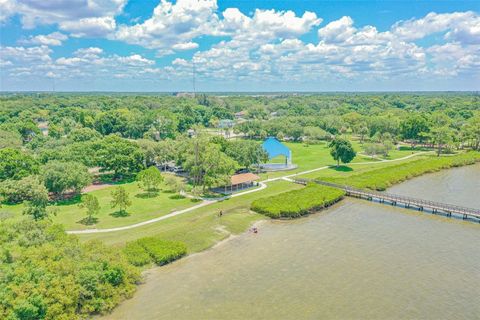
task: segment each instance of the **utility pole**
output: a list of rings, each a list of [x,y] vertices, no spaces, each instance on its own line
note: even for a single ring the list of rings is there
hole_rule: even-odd
[[[193,88],[193,93],[195,97],[196,95],[196,87],[195,80],[196,72],[194,59],[192,57],[192,72]]]

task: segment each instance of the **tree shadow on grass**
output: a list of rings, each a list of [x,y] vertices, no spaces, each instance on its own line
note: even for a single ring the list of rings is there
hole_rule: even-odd
[[[175,193],[176,193],[176,191],[172,189],[169,189],[165,190],[162,192],[170,194]]]
[[[103,174],[99,176],[98,181],[101,183],[111,184],[116,185],[120,185],[128,183],[135,181],[135,177],[134,176],[116,177],[112,174]]]
[[[175,200],[184,199],[185,199],[185,196],[184,196],[180,194],[174,194],[170,196],[169,195],[169,199]]]
[[[131,215],[126,211],[116,211],[112,213],[111,212],[110,216],[117,218],[127,217]]]
[[[81,203],[81,196],[80,194],[76,194],[76,195],[69,197],[65,198],[61,198],[50,200],[51,204],[53,204],[57,206],[65,206],[77,204]]]
[[[98,218],[94,217],[91,218],[87,217],[86,217],[76,223],[79,223],[85,225],[96,225],[94,224],[98,223]]]
[[[157,197],[159,194],[159,192],[157,191],[149,191],[141,193],[135,195],[136,198],[146,199],[151,198]]]
[[[349,172],[353,171],[353,168],[347,166],[341,165],[343,166],[333,166],[329,168],[339,172]]]

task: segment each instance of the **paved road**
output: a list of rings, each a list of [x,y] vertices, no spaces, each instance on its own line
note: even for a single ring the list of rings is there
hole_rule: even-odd
[[[67,231],[68,234],[80,234],[107,233],[132,229],[167,219],[192,211],[217,202],[223,200],[223,198],[216,200],[205,200],[199,204],[185,209],[172,212],[166,215],[134,224],[120,227],[103,229],[96,229],[74,230]],[[332,166],[324,166],[321,167],[292,174],[274,178],[267,179],[259,182],[260,186],[261,187],[231,195],[231,197],[236,197],[260,191],[268,187],[265,183],[281,180],[292,181],[290,178],[330,168]],[[408,159],[428,152],[418,152],[405,157],[391,160],[384,160],[368,162],[352,163],[349,165],[359,165],[374,164],[386,162],[394,162]]]

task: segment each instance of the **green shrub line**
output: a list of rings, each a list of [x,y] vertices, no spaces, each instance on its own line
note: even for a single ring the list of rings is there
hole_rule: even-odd
[[[155,237],[145,237],[132,242],[127,243],[124,249],[124,252],[129,262],[134,265],[139,267],[144,266],[152,262],[158,265],[165,265],[186,255],[187,251],[186,245],[182,242],[174,241],[162,240]]]
[[[123,251],[129,262],[130,263],[135,266],[140,267],[148,264],[152,262],[152,260],[149,253],[146,251],[144,247],[140,245],[136,240],[135,242],[131,242],[126,245]]]
[[[374,190],[382,191],[393,185],[424,174],[435,172],[445,169],[473,164],[480,161],[480,152],[469,152],[451,156],[438,157],[434,156],[388,167],[378,169],[346,177],[321,177],[318,179],[343,185],[347,185],[359,188],[366,188]]]
[[[273,196],[258,199],[253,202],[251,206],[252,210],[272,218],[286,218],[290,219],[313,213],[329,206],[341,200],[345,194],[343,190],[315,184],[309,184],[304,188],[283,193]]]

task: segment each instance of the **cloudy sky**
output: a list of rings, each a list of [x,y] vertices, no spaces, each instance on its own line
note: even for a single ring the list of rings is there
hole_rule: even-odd
[[[1,90],[114,91],[193,91],[192,70],[196,69],[196,90],[201,91],[353,91],[428,90],[480,90],[480,0],[430,1],[362,1],[244,0],[240,1],[198,0],[0,0],[0,62]]]

